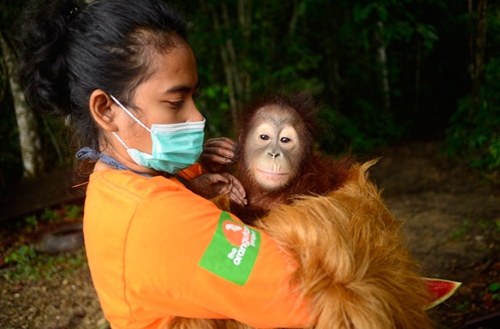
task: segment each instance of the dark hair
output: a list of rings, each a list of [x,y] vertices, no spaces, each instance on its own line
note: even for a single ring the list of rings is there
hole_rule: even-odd
[[[238,130],[239,136],[247,136],[252,128],[250,123],[256,112],[260,109],[267,106],[275,106],[289,108],[296,112],[298,117],[304,126],[304,131],[301,132],[301,139],[306,150],[312,149],[313,139],[316,135],[318,127],[315,116],[322,105],[319,100],[314,98],[311,91],[296,91],[288,93],[282,92],[273,92],[271,89],[264,92],[253,96],[253,100],[243,107],[238,124]]]
[[[18,40],[20,51],[20,80],[25,92],[27,102],[35,109],[71,117],[75,130],[75,137],[80,145],[98,149],[99,130],[90,113],[88,105],[91,93],[97,89],[101,89],[115,96],[126,104],[132,99],[135,88],[151,74],[151,55],[154,51],[165,53],[175,45],[174,39],[176,35],[186,40],[186,27],[178,12],[161,2],[154,0],[95,0],[87,4],[84,0],[33,1],[25,10]]]

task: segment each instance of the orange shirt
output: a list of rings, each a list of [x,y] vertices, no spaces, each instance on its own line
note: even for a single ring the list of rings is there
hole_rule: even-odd
[[[95,172],[91,176],[87,191],[84,216],[84,236],[90,271],[104,313],[113,329],[144,328],[161,328],[174,316],[193,318],[231,318],[252,326],[265,328],[280,327],[303,327],[311,324],[307,306],[288,284],[293,267],[290,260],[267,235],[243,224],[235,217],[218,209],[213,203],[191,192],[176,180],[162,177],[144,177],[125,170],[107,170]],[[182,173],[188,179],[198,174],[199,167],[195,166]]]

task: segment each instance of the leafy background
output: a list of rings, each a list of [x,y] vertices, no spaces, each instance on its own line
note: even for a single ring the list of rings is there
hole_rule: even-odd
[[[439,270],[445,269],[442,277],[464,281],[463,289],[435,317],[452,328],[459,328],[463,320],[499,311],[500,254],[498,250],[498,199],[490,196],[491,191],[457,178],[457,171],[424,160],[437,142],[439,154],[464,167],[470,167],[492,182],[500,182],[500,8],[498,2],[483,0],[452,1],[448,0],[292,0],[288,1],[216,0],[177,0],[169,1],[183,12],[189,27],[189,41],[196,55],[201,82],[198,106],[208,120],[207,136],[235,136],[234,125],[242,106],[255,95],[267,89],[288,91],[307,90],[315,94],[323,105],[320,112],[321,132],[316,147],[323,152],[333,155],[349,151],[362,157],[378,149],[401,144],[404,151],[385,169],[396,183],[390,208],[404,217],[415,218],[415,231],[407,235],[416,237],[417,251],[439,263]],[[17,220],[0,222],[0,270],[3,301],[0,321],[36,328],[32,323],[42,320],[52,324],[39,327],[60,327],[66,320],[68,327],[77,328],[73,320],[83,321],[80,328],[108,328],[94,295],[82,297],[74,293],[95,293],[90,282],[83,249],[72,255],[47,256],[36,249],[42,235],[61,225],[82,220],[82,206],[70,204],[52,209],[48,208]],[[14,94],[10,83],[5,49],[0,49],[0,200],[9,186],[26,178],[20,137],[27,129],[17,125]],[[38,174],[74,165],[72,141],[63,120],[35,113],[35,121],[42,169]],[[13,39],[18,30],[15,23],[26,0],[0,0],[0,34],[15,56],[16,50]],[[454,256],[463,262],[479,251],[489,255],[466,267],[456,266]],[[76,290],[64,289],[70,281],[72,277]],[[88,306],[74,305],[75,299]],[[54,305],[66,305],[54,312]],[[450,216],[442,207],[453,209]],[[383,170],[383,158],[377,166]],[[48,288],[43,294],[34,291]]]
[[[460,160],[464,165],[473,167],[492,181],[499,181],[500,151],[500,5],[492,1],[482,0],[455,1],[435,0],[363,0],[359,1],[335,0],[252,1],[248,0],[177,0],[169,2],[183,12],[189,27],[189,41],[197,57],[201,83],[198,107],[208,119],[207,137],[224,136],[235,137],[234,126],[242,106],[255,95],[267,89],[291,92],[307,90],[316,95],[323,105],[319,114],[321,132],[317,147],[325,153],[336,154],[348,151],[362,156],[379,147],[390,146],[406,141],[427,139],[441,141],[443,155]],[[17,123],[4,55],[0,53],[0,135],[0,187],[23,179],[22,153]],[[62,120],[36,114],[44,171],[73,164],[71,141]],[[0,3],[0,32],[15,52],[13,39],[20,10],[26,1],[4,0]]]

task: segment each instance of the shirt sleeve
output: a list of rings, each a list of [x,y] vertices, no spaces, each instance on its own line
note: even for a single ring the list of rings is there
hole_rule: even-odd
[[[182,187],[175,190],[160,188],[154,190],[139,204],[127,229],[124,259],[124,275],[128,299],[138,302],[130,303],[133,315],[140,318],[145,309],[153,310],[161,317],[176,316],[202,318],[231,318],[255,327],[303,327],[311,324],[306,301],[302,301],[289,282],[295,265],[268,235],[244,224],[232,215],[220,210],[210,202]]]
[[[193,179],[194,178],[202,174],[202,166],[198,163],[196,163],[191,166],[183,170],[176,175],[178,175],[187,180]]]

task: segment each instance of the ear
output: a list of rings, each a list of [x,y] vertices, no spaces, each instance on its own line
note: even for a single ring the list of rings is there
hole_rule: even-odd
[[[115,123],[114,103],[107,93],[99,89],[95,89],[92,93],[90,97],[89,104],[90,111],[94,119],[100,127],[106,131],[117,131],[117,127]]]

